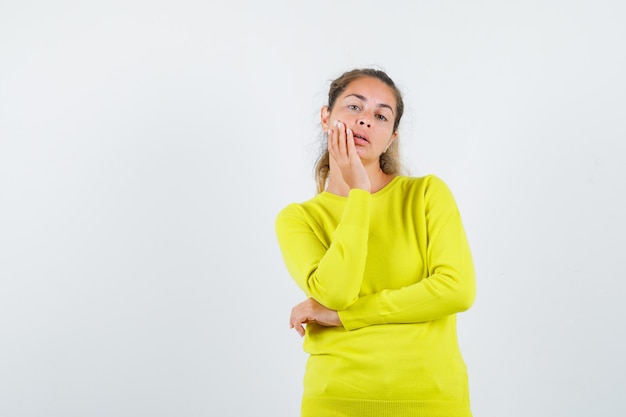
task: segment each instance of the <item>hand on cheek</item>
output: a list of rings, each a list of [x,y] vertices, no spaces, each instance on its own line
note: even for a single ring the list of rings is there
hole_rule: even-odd
[[[352,131],[339,121],[334,121],[331,127],[328,131],[328,146],[329,154],[339,169],[342,177],[345,182],[351,189],[356,188],[363,189],[369,192],[371,189],[371,184],[364,166],[357,152]]]

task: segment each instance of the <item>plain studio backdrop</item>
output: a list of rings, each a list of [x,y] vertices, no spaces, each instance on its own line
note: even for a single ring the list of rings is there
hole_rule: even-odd
[[[626,7],[622,1],[219,1],[1,1],[0,6],[0,417],[156,416],[298,416],[305,360],[300,337],[287,327],[289,311],[303,296],[286,272],[274,235],[274,217],[287,203],[306,200],[316,193],[311,169],[320,146],[319,112],[331,79],[356,66],[386,69],[404,93],[407,109],[400,136],[404,162],[412,175],[436,174],[449,184],[462,212],[476,263],[478,294],[474,307],[459,316],[459,340],[469,370],[472,407],[476,417],[529,416],[625,416],[626,369],[623,317],[626,313],[624,274],[626,157]]]

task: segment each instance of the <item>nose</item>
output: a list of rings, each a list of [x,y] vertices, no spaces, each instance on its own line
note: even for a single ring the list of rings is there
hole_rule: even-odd
[[[367,119],[367,121],[363,119],[361,119],[360,121],[359,119],[359,124],[363,126],[367,126],[368,128],[372,126],[371,125],[369,121]]]

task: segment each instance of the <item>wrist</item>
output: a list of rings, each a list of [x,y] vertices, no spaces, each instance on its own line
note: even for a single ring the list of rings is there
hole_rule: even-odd
[[[363,190],[369,193],[371,193],[371,185],[369,181],[367,182],[362,182],[358,183],[350,184],[349,185],[350,190],[358,189]]]

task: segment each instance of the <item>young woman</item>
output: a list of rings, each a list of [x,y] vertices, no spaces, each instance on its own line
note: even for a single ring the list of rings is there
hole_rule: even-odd
[[[471,417],[466,368],[458,347],[456,332],[456,313],[469,309],[475,298],[475,279],[472,258],[455,200],[444,182],[434,176],[415,178],[400,175],[397,140],[398,128],[403,111],[402,96],[392,80],[382,70],[358,69],[344,74],[331,83],[327,105],[321,109],[321,125],[328,138],[328,149],[319,159],[316,169],[319,194],[303,204],[291,204],[281,211],[276,220],[277,237],[288,270],[308,298],[293,308],[289,323],[304,339],[304,348],[309,354],[304,381],[302,417],[352,416],[357,417],[453,417]]]

